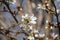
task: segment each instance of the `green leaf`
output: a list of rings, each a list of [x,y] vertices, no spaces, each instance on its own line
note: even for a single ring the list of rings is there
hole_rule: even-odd
[[[26,18],[24,18],[24,22],[29,23],[28,19]]]

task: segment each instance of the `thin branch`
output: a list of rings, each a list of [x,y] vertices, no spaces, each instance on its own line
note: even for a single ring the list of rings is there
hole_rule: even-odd
[[[18,23],[18,22],[15,16],[14,15],[14,14],[11,10],[9,6],[9,3],[3,0],[4,1],[0,1],[1,2],[6,5],[6,6],[13,17],[17,23]]]
[[[55,14],[57,21],[57,26],[59,29],[59,39],[60,37],[60,32],[59,21],[57,11],[57,9],[54,3],[54,0],[51,0],[52,3],[55,8],[55,13],[57,14]]]

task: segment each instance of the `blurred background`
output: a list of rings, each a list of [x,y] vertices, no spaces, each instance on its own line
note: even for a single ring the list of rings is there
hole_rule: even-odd
[[[0,0],[0,40],[60,40],[60,0]],[[31,22],[33,24],[29,24],[30,19],[31,20],[36,20]],[[25,28],[26,24],[28,27]],[[27,16],[25,19],[25,14]],[[22,23],[22,18],[24,21]],[[24,14],[24,19],[21,17],[23,17]],[[31,18],[32,19],[29,18],[30,16]],[[27,23],[23,23],[26,22],[27,21]],[[27,18],[29,19],[26,19]]]

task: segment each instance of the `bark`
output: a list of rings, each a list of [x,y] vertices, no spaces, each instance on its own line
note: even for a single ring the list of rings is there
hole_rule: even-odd
[[[43,15],[42,11],[44,11],[40,9],[38,15],[37,22],[37,26],[39,27],[37,27],[39,31],[43,26],[44,24],[43,23],[44,19],[43,21]]]
[[[46,37],[49,37],[47,38],[51,37],[50,34],[50,27],[52,26],[48,25],[52,23],[53,16],[52,18],[52,13],[51,12],[53,11],[53,7],[50,6],[53,4],[51,4],[51,0],[47,1],[47,0],[44,1],[42,0],[43,5],[45,5],[45,8],[47,9],[45,9],[47,13],[46,12],[45,19],[45,33],[46,35],[45,40],[46,40]],[[46,5],[49,4],[48,6]],[[52,8],[52,10],[50,9]]]
[[[16,0],[16,6],[19,7],[21,6],[20,1],[21,0]]]
[[[30,2],[30,0],[26,0],[26,9],[27,7],[26,11],[31,14],[32,14],[32,10]]]
[[[52,17],[53,19],[52,14],[48,13],[46,15],[46,21],[45,19],[46,23],[45,21],[45,27],[48,27],[46,28],[45,29],[46,37],[50,37],[50,27],[49,22],[51,25],[52,21]],[[48,22],[48,23],[47,24],[47,22]]]
[[[40,30],[40,28],[42,27],[43,24],[42,23],[43,22],[43,10],[42,9],[37,9],[36,7],[37,7],[38,4],[41,3],[41,0],[34,0],[31,2],[32,8],[33,10],[32,10],[36,17],[37,17],[36,23],[37,22],[35,26],[36,29]],[[32,5],[32,3],[34,3],[34,5]],[[34,6],[34,7],[33,7]],[[36,8],[36,9],[35,8]]]

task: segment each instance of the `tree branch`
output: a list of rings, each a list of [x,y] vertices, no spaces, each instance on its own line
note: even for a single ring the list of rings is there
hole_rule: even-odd
[[[60,37],[60,32],[59,21],[57,11],[57,9],[54,3],[54,0],[51,0],[52,3],[55,8],[55,13],[57,14],[55,14],[57,21],[57,26],[59,29],[59,39]]]
[[[1,2],[6,5],[6,6],[13,17],[17,23],[18,23],[18,22],[15,16],[14,15],[14,14],[11,10],[9,6],[9,3],[3,0],[1,1],[0,2]]]

